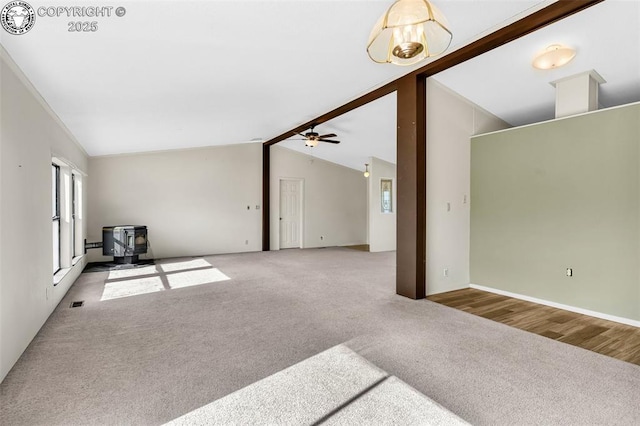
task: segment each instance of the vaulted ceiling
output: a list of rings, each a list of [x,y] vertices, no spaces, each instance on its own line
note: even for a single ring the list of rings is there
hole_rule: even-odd
[[[373,63],[365,53],[366,44],[372,25],[390,4],[392,0],[360,1],[122,1],[126,15],[97,18],[37,17],[32,31],[15,37],[2,31],[0,42],[90,156],[263,141],[335,108],[414,69]],[[588,10],[437,76],[439,81],[514,125],[552,117],[554,96],[549,81],[593,68],[609,82],[602,86],[601,100],[604,105],[640,100],[640,7],[637,1],[608,0]],[[393,94],[324,124],[319,130],[338,133],[342,144],[309,149],[301,142],[282,142],[286,146],[358,169],[369,155],[395,162],[395,98]],[[452,50],[488,32],[551,3],[539,0],[435,0],[449,21],[454,35]],[[569,66],[546,74],[530,67],[533,54],[555,41],[575,46],[579,54]],[[96,20],[99,24],[96,32],[68,32],[70,21]],[[77,6],[78,2],[56,2],[56,6]],[[30,1],[35,10],[50,3]],[[86,1],[82,5],[105,6],[100,2]]]

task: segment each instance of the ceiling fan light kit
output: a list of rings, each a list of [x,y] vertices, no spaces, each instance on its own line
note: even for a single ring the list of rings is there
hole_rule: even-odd
[[[427,58],[439,55],[446,51],[452,40],[452,33],[444,16],[432,3],[426,0],[397,0],[390,7],[377,21],[370,35],[367,50],[370,58],[377,63],[392,63],[398,65],[411,65],[419,62]]]
[[[567,64],[577,55],[575,49],[559,44],[554,44],[549,46],[535,57],[532,64],[535,68],[545,70],[557,68]]]
[[[310,126],[310,131],[304,134],[300,133],[296,134],[302,136],[306,146],[311,147],[315,147],[320,143],[318,142],[323,142],[335,144],[339,144],[341,141],[326,139],[331,138],[338,136],[334,133],[332,133],[321,135],[314,131],[316,124]]]

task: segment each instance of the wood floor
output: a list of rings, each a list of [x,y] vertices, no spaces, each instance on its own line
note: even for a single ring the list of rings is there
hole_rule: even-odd
[[[427,299],[460,310],[549,338],[593,351],[605,355],[635,364],[640,365],[640,328],[588,316],[547,306],[473,289],[464,289],[426,297]]]
[[[360,244],[362,245],[358,245],[344,246],[342,247],[347,248],[362,251],[369,252],[369,245],[367,244]]]

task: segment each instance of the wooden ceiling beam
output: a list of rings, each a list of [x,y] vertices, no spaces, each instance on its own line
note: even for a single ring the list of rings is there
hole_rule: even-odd
[[[540,10],[483,37],[446,55],[441,58],[386,84],[335,109],[264,142],[268,146],[273,145],[310,128],[311,124],[321,124],[396,91],[398,81],[410,75],[421,76],[426,78],[450,68],[542,28],[590,7],[605,0],[559,0]]]
[[[295,128],[265,142],[263,144],[269,146],[275,144],[304,131],[310,128],[314,124],[321,124],[355,109],[360,107],[389,94],[395,91],[397,86],[397,80],[395,80],[378,88],[347,103],[312,120],[302,124]]]

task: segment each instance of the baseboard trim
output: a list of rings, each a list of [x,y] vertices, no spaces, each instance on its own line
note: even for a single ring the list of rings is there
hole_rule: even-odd
[[[497,294],[536,303],[586,315],[636,327],[640,327],[640,321],[629,319],[586,309],[572,306],[528,296],[493,288],[475,284],[469,284],[469,287],[472,288]]]
[[[427,287],[427,292],[426,296],[429,297],[429,296],[441,294],[453,291],[461,290],[464,289],[469,288],[469,284],[460,284],[459,286],[455,286],[441,291],[435,292],[429,292],[429,290]]]

